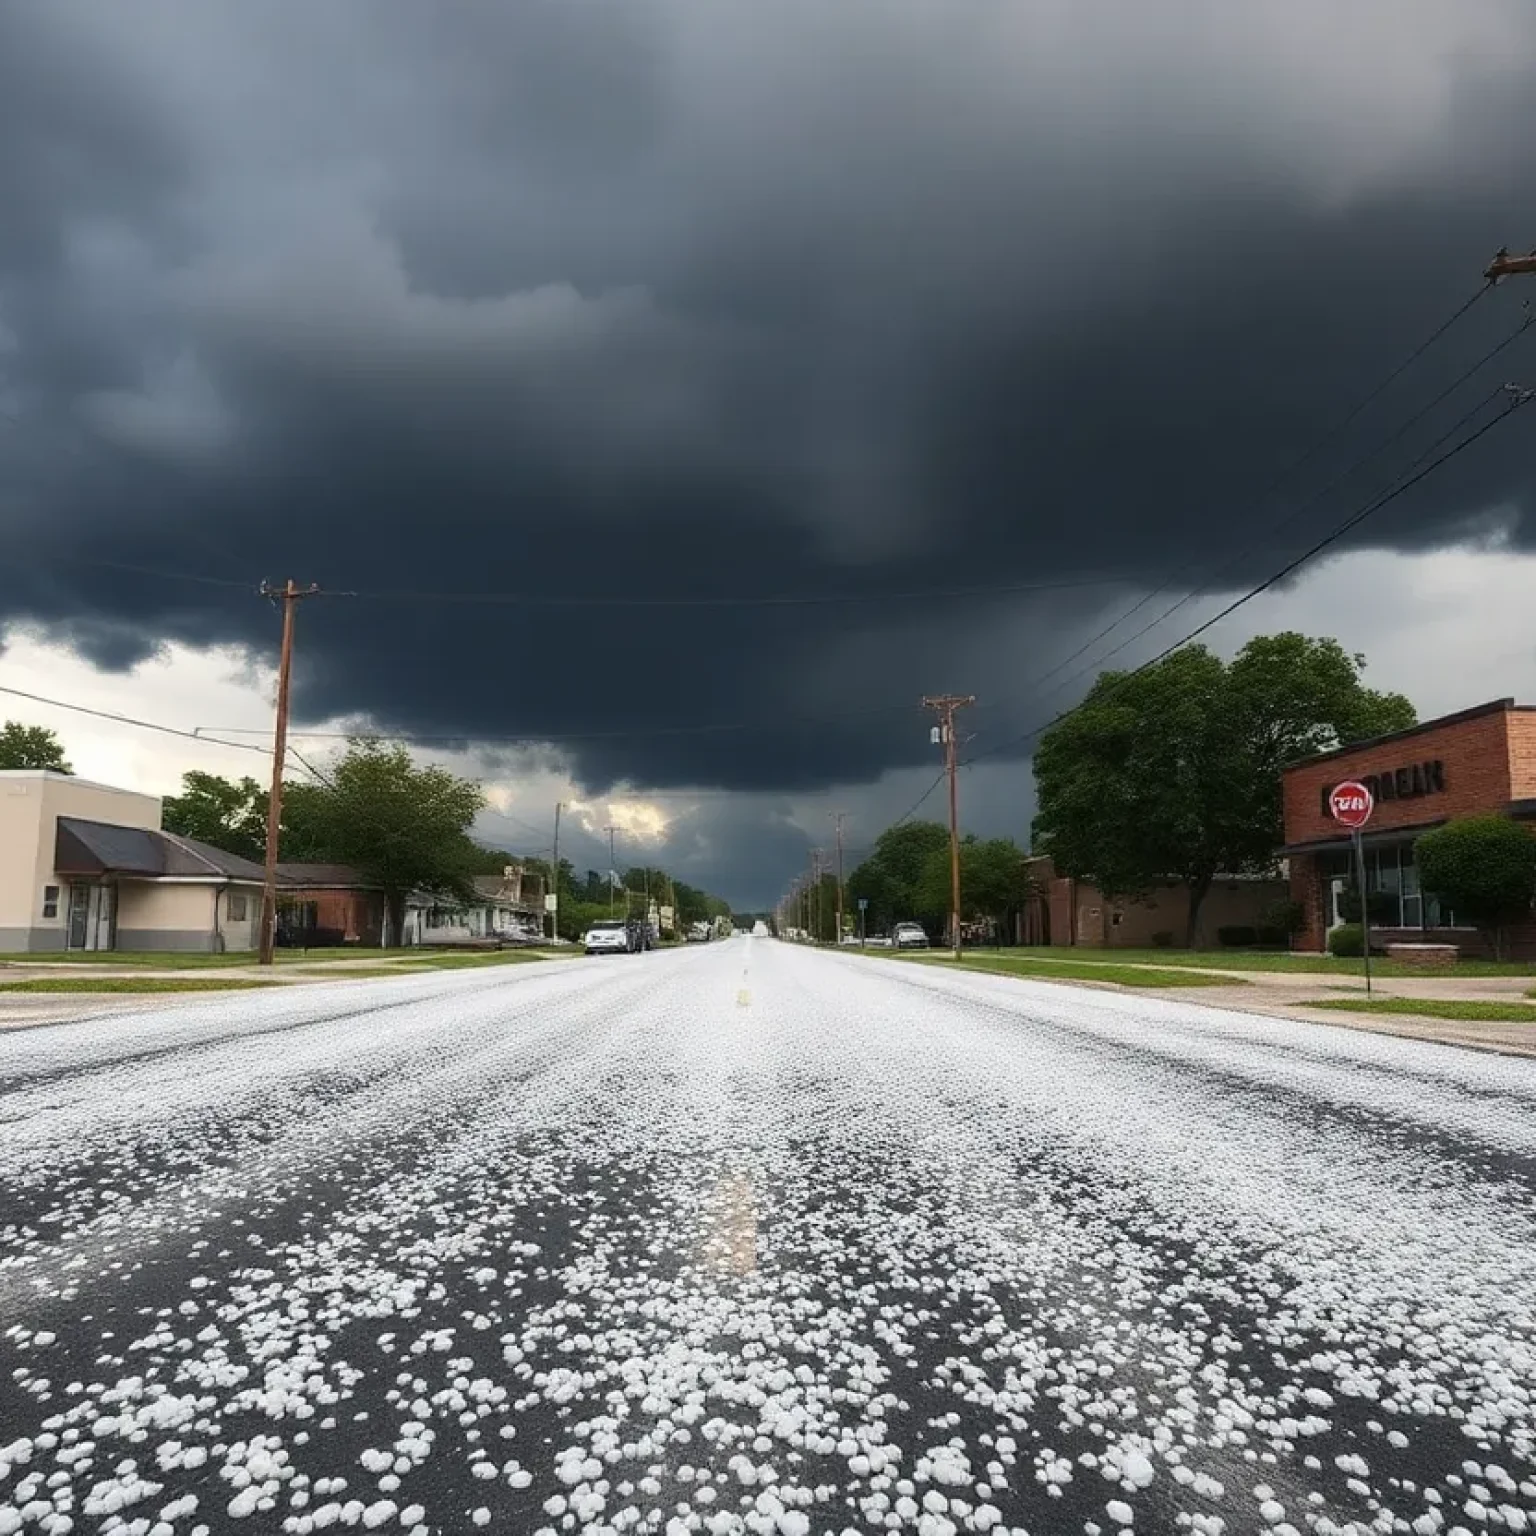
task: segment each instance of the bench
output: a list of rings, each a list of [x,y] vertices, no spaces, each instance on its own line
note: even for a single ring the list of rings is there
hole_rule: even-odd
[[[1388,942],[1385,947],[1386,958],[1408,965],[1429,969],[1448,969],[1454,967],[1459,957],[1459,948],[1453,944],[1425,943],[1404,943]]]

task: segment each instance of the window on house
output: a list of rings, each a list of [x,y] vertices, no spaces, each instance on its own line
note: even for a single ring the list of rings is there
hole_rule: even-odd
[[[43,895],[43,905],[42,914],[44,918],[51,919],[58,917],[61,888],[57,885],[45,885]]]
[[[244,892],[231,892],[228,897],[228,905],[227,909],[228,919],[232,922],[242,922],[247,920],[248,912],[247,904],[248,898]]]

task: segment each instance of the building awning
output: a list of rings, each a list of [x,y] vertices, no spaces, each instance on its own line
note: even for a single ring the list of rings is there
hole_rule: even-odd
[[[1415,824],[1373,830],[1368,825],[1362,839],[1365,844],[1382,845],[1411,839],[1446,824],[1451,818],[1442,817]],[[1348,833],[1343,833],[1328,838],[1311,840],[1285,845],[1278,852],[1282,857],[1348,850],[1352,841]],[[1492,808],[1485,814],[1502,814],[1516,820],[1536,820],[1536,799],[1523,799]]]
[[[261,866],[196,840],[154,829],[138,828],[60,815],[56,824],[54,867],[58,874],[93,876],[113,875],[132,878],[225,881],[259,884],[264,876]]]
[[[1370,845],[1388,845],[1395,842],[1409,841],[1426,832],[1446,824],[1448,817],[1404,826],[1364,831],[1361,842]],[[1336,836],[1285,845],[1278,851],[1284,857],[1350,850],[1353,839],[1347,832]]]

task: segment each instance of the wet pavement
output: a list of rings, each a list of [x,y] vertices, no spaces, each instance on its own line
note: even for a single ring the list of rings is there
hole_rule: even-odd
[[[1165,1000],[939,971],[742,939],[679,952],[239,994],[0,1036],[0,1533],[397,1531],[811,1533],[902,1531],[1408,1533],[1536,1531],[1536,1063]]]

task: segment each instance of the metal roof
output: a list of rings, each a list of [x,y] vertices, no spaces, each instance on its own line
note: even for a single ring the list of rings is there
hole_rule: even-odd
[[[250,861],[198,841],[153,829],[135,828],[74,817],[57,817],[55,844],[55,870],[69,874],[115,874],[154,878],[199,878],[259,883],[263,875],[261,868]]]

